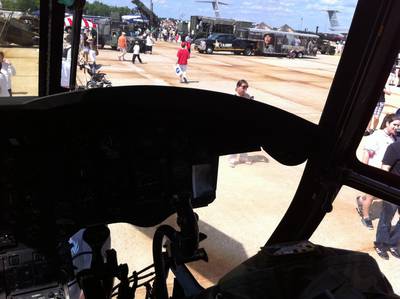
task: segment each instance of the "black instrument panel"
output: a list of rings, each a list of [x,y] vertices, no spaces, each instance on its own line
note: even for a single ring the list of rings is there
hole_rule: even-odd
[[[0,138],[1,225],[12,229],[19,239],[32,246],[38,246],[50,236],[70,235],[82,227],[100,223],[127,222],[141,226],[155,226],[175,212],[174,197],[190,196],[194,208],[209,205],[215,198],[219,156],[224,154],[257,150],[261,145],[280,161],[289,164],[298,164],[306,159],[316,134],[314,125],[283,111],[266,105],[219,93],[163,87],[155,87],[150,90],[144,87],[124,87],[63,94],[39,99],[19,105],[4,106],[0,111],[2,127]],[[294,126],[303,133],[301,139],[292,138],[297,148],[291,149],[286,138],[270,128],[282,117],[280,128]]]

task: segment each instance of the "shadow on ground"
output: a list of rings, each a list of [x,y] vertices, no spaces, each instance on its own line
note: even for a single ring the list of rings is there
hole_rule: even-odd
[[[247,259],[248,257],[244,248],[243,245],[224,233],[212,226],[200,220],[199,221],[199,231],[207,235],[207,239],[201,242],[199,247],[203,248],[207,251],[209,262],[200,261],[189,263],[190,268],[200,274],[200,275],[215,284],[223,275]],[[154,234],[155,228],[144,228],[136,227],[136,229],[152,239]],[[174,217],[170,217],[164,224],[170,225],[176,228],[176,222]]]
[[[250,155],[248,156],[248,160],[253,163],[260,163],[258,162],[268,163],[269,161],[267,157],[263,155],[255,154],[257,155]]]

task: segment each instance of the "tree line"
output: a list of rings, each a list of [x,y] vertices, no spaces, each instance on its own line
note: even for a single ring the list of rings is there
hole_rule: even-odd
[[[84,14],[88,15],[105,16],[111,16],[112,13],[117,13],[120,15],[126,15],[132,13],[132,10],[125,6],[125,7],[110,6],[102,3],[98,1],[94,1],[93,3],[86,2],[84,9]]]
[[[2,0],[2,8],[8,10],[27,11],[29,10],[32,11],[38,10],[40,6],[40,0]]]
[[[84,9],[84,14],[88,15],[105,16],[111,16],[112,13],[117,13],[120,15],[124,15],[132,13],[133,11],[127,7],[123,7],[111,6],[104,4],[98,1],[94,1],[93,3],[86,2]],[[2,0],[1,2],[4,9],[8,10],[25,11],[37,11],[40,7],[40,0]]]

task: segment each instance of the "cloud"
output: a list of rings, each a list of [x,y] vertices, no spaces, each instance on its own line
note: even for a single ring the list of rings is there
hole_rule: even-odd
[[[326,4],[332,5],[337,4],[341,1],[338,0],[321,0],[321,3]]]

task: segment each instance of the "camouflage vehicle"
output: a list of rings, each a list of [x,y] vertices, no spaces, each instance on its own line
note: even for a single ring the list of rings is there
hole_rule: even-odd
[[[24,14],[15,18],[13,12],[9,12],[8,14],[2,14],[0,17],[0,43],[4,43],[8,44],[13,43],[22,46],[30,46],[39,44],[39,21],[38,17]]]
[[[112,49],[116,50],[118,47],[118,39],[120,35],[124,32],[126,33],[126,37],[128,46],[127,52],[132,53],[133,51],[133,47],[136,41],[139,41],[140,51],[142,54],[145,50],[145,39],[140,36],[137,36],[135,32],[130,31],[126,32],[127,31],[122,31],[122,29],[115,29],[117,30],[112,30],[111,35],[110,45]]]

